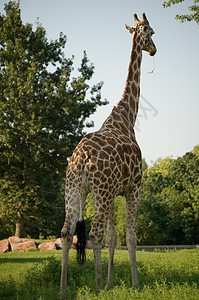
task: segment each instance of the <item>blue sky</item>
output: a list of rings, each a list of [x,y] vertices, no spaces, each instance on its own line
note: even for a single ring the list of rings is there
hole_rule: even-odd
[[[154,58],[150,57],[147,53],[143,53],[141,81],[141,94],[140,107],[136,127],[136,135],[144,157],[149,164],[160,157],[173,156],[181,156],[186,152],[192,150],[195,145],[199,144],[199,37],[199,26],[193,22],[187,23],[181,23],[174,19],[176,14],[187,13],[187,8],[193,1],[187,0],[183,3],[166,9],[161,6],[164,1],[156,0],[108,0],[97,1],[93,0],[33,0],[21,0],[21,10],[23,22],[35,23],[37,17],[46,31],[49,39],[56,39],[61,31],[68,36],[65,51],[66,57],[75,56],[74,68],[78,68],[85,49],[90,60],[95,66],[95,74],[92,80],[93,84],[103,80],[102,97],[107,99],[110,103],[105,107],[100,107],[91,118],[96,123],[93,130],[97,130],[110,113],[113,106],[117,104],[121,98],[124,90],[129,62],[132,43],[131,35],[125,30],[124,23],[134,26],[133,14],[137,13],[139,17],[145,12],[151,25],[155,32],[153,39],[157,47],[158,51]],[[9,1],[0,0],[0,11],[4,14],[4,4]],[[153,73],[149,73],[153,70],[155,64],[155,69]]]

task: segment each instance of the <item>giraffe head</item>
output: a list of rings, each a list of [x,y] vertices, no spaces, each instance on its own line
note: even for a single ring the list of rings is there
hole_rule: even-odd
[[[157,50],[156,51],[156,47],[152,39],[152,36],[154,33],[153,29],[150,26],[145,14],[143,12],[143,19],[141,20],[138,19],[137,14],[134,14],[134,18],[135,24],[133,27],[131,27],[125,24],[126,27],[128,31],[132,34],[136,34],[143,50],[147,51],[151,56],[154,56]]]

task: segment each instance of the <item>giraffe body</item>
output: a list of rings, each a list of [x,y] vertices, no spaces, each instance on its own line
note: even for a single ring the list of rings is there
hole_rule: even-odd
[[[137,286],[138,282],[136,259],[136,243],[135,222],[141,183],[142,173],[142,160],[141,151],[136,140],[134,130],[134,126],[138,110],[140,87],[140,68],[142,57],[142,50],[147,50],[151,56],[157,51],[151,37],[153,32],[144,13],[143,20],[139,21],[136,14],[134,15],[135,23],[134,27],[125,26],[133,36],[133,46],[124,95],[122,99],[112,111],[110,115],[98,131],[85,135],[74,151],[69,163],[66,178],[66,188],[65,192],[66,210],[66,216],[64,225],[62,231],[62,245],[63,249],[62,266],[61,293],[64,293],[67,282],[67,274],[68,254],[71,244],[77,220],[82,219],[82,209],[84,205],[87,194],[91,192],[95,202],[95,215],[93,224],[89,235],[93,247],[97,288],[103,288],[101,260],[101,250],[105,228],[107,225],[107,242],[109,250],[108,279],[106,289],[109,289],[112,283],[113,273],[113,262],[117,239],[114,222],[114,198],[118,195],[124,195],[126,198],[126,216],[127,230],[126,241],[130,256],[132,276],[132,284]]]

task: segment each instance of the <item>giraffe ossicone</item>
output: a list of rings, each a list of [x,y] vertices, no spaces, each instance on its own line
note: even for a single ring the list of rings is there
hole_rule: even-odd
[[[82,219],[82,210],[88,193],[91,192],[95,202],[95,214],[93,224],[89,235],[92,245],[94,256],[96,282],[97,288],[103,288],[101,257],[101,251],[104,232],[107,225],[107,242],[109,250],[108,279],[106,290],[112,286],[114,253],[117,242],[117,237],[115,229],[114,214],[114,198],[118,195],[124,195],[126,198],[126,224],[127,228],[126,241],[130,257],[132,276],[132,285],[138,285],[138,280],[136,260],[136,248],[137,242],[135,228],[135,223],[142,176],[142,160],[141,151],[136,140],[134,129],[138,108],[140,92],[140,71],[142,56],[142,50],[147,51],[152,57],[157,51],[152,39],[153,30],[150,26],[145,14],[140,21],[135,13],[134,18],[135,23],[133,27],[126,25],[127,30],[132,34],[133,39],[133,43],[125,89],[122,98],[98,131],[85,135],[75,149],[69,163],[66,176],[65,197],[65,205],[66,215],[64,225],[61,232],[62,240],[62,269],[60,293],[64,294],[67,284],[68,255],[77,221]]]

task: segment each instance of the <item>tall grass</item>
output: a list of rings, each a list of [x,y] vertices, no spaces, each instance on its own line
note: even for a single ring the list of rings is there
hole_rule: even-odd
[[[115,266],[113,287],[109,292],[101,291],[96,293],[95,286],[95,281],[93,257],[92,251],[87,251],[87,258],[86,263],[82,266],[77,265],[75,251],[71,250],[69,257],[69,273],[68,284],[65,299],[91,300],[92,299],[115,299],[119,300],[124,299],[154,299],[170,299],[199,299],[199,250],[183,250],[175,252],[171,251],[165,252],[137,252],[137,258],[140,287],[138,290],[131,287],[131,275],[129,258],[127,251],[117,250],[115,256]],[[35,252],[17,253],[6,253],[0,255],[0,299],[13,300],[33,299],[46,300],[60,300],[59,291],[61,265],[61,251],[47,251],[49,252],[33,251]],[[106,283],[107,273],[108,252],[107,249],[102,251],[102,262],[103,268],[104,284]]]

